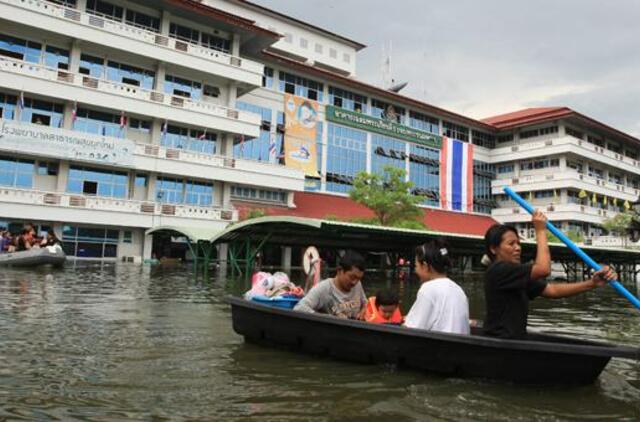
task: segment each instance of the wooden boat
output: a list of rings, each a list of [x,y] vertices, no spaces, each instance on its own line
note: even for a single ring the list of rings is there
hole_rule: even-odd
[[[66,259],[66,255],[60,246],[56,245],[56,246],[38,248],[17,252],[9,252],[0,254],[0,265],[20,266],[25,267],[44,265],[50,265],[59,266],[63,265]]]
[[[372,324],[360,321],[338,319],[327,315],[305,313],[273,307],[233,297],[228,299],[232,309],[233,329],[248,342],[283,347],[293,350],[345,360],[364,363],[389,363],[402,367],[454,377],[491,379],[522,384],[550,385],[563,384],[588,384],[594,382],[612,357],[640,359],[640,349],[553,335],[531,333],[526,340],[506,340],[483,336],[477,328],[469,336],[427,331],[394,326]]]

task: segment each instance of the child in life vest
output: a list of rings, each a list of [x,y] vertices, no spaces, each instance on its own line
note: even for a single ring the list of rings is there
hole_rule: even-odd
[[[398,294],[390,290],[382,290],[377,292],[376,296],[368,299],[364,317],[364,320],[368,322],[382,324],[400,324],[404,321],[399,308],[399,299]]]

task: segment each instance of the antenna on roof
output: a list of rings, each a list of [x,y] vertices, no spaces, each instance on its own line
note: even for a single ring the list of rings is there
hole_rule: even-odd
[[[399,92],[408,85],[408,81],[404,82],[396,83],[391,74],[391,61],[392,43],[390,39],[387,45],[383,43],[382,52],[382,84],[383,88],[391,92],[397,93]]]

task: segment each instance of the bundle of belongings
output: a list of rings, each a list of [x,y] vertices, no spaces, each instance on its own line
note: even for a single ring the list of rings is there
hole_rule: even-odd
[[[273,274],[266,272],[256,272],[252,278],[252,288],[244,294],[245,299],[250,300],[257,298],[265,299],[288,298],[302,298],[304,295],[304,290],[300,287],[290,282],[287,274],[281,272],[277,272]]]

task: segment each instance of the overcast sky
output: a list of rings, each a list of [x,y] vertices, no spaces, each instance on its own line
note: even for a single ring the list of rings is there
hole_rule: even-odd
[[[391,71],[395,81],[410,81],[401,93],[477,119],[529,107],[548,106],[566,106],[636,136],[640,136],[640,0],[310,0],[253,0],[257,3],[358,41],[368,46],[358,54],[357,69],[358,78],[377,85],[382,83],[382,50],[391,42]]]

